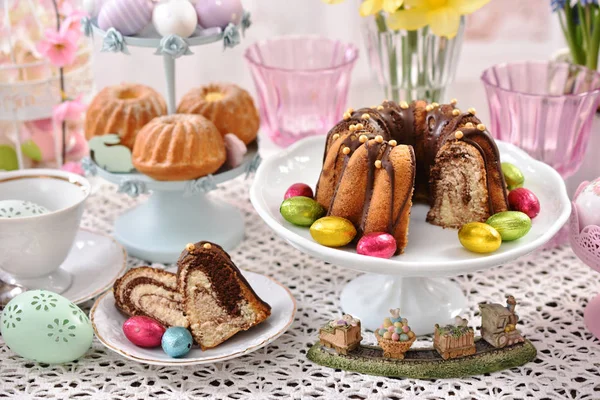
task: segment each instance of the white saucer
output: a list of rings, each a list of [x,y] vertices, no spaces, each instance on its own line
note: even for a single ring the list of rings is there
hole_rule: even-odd
[[[99,295],[111,287],[117,278],[123,274],[127,266],[127,254],[124,248],[110,236],[80,228],[77,233],[75,240],[68,256],[56,273],[66,275],[71,282],[67,289],[59,293],[75,304],[80,304]],[[27,280],[7,279],[11,283],[19,283],[31,290],[35,287],[27,284]]]
[[[294,320],[296,309],[296,302],[289,290],[276,281],[263,275],[246,271],[241,271],[259,297],[271,306],[271,315],[267,320],[245,332],[241,332],[217,347],[203,352],[196,346],[184,358],[170,358],[160,347],[151,349],[137,347],[126,338],[121,327],[128,317],[123,314],[116,308],[113,292],[111,291],[98,298],[91,310],[90,316],[96,336],[106,347],[126,358],[146,364],[169,366],[180,366],[205,364],[223,361],[245,355],[257,350],[274,341],[288,329]]]

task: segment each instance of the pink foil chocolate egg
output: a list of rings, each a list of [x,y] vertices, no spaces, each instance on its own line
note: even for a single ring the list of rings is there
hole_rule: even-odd
[[[152,19],[153,3],[149,0],[109,0],[103,4],[98,16],[98,26],[105,31],[112,27],[122,34],[126,36],[135,34],[139,32],[150,23]]]
[[[525,213],[529,218],[533,219],[539,214],[540,210],[540,204],[538,199],[535,194],[531,191],[525,188],[518,188],[509,192],[508,197],[509,206],[511,210],[515,211],[519,211]]]
[[[364,235],[359,241],[357,245],[357,253],[368,256],[388,259],[395,254],[397,246],[395,238],[390,234],[382,232],[375,232]]]
[[[303,183],[295,183],[289,187],[284,196],[284,200],[293,197],[301,196],[313,199],[313,192],[311,188],[307,185]]]
[[[160,323],[153,319],[145,316],[135,316],[128,319],[123,325],[123,331],[128,340],[137,346],[141,347],[150,348],[161,346],[162,336],[166,330]]]
[[[224,28],[231,22],[237,25],[240,21],[244,10],[240,0],[201,0],[196,2],[195,6],[198,17],[198,22],[204,29],[208,28],[219,27]]]

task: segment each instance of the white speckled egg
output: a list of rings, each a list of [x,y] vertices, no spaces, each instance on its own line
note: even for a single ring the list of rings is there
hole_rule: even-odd
[[[0,200],[0,218],[20,218],[27,217],[36,216],[48,213],[49,211],[44,207],[28,201],[18,200]]]
[[[173,34],[186,38],[192,35],[196,29],[198,23],[195,9],[189,0],[169,0],[171,1],[161,2],[155,6],[152,17],[153,24],[157,31],[162,36],[167,36]]]
[[[102,6],[98,16],[98,26],[105,31],[112,27],[122,34],[126,36],[135,34],[141,31],[144,27],[150,23],[152,16],[153,3],[149,0],[107,0]]]
[[[24,358],[47,364],[55,364],[73,361],[83,356],[91,346],[93,335],[93,331],[90,321],[81,309],[62,296],[45,290],[31,290],[19,295],[9,302],[3,311],[0,321],[0,331],[7,346],[15,353]]]

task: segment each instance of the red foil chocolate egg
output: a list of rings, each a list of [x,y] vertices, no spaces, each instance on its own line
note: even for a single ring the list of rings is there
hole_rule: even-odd
[[[293,197],[301,196],[313,199],[313,192],[310,186],[303,183],[295,183],[289,187],[284,196],[284,200]]]
[[[364,235],[359,241],[357,245],[357,253],[368,256],[388,259],[394,255],[396,251],[397,245],[395,238],[390,234],[382,232],[375,232]]]
[[[160,323],[153,319],[145,316],[135,316],[128,319],[123,325],[123,331],[128,340],[137,346],[141,347],[150,348],[161,346],[161,340],[163,335],[166,330]]]
[[[540,205],[539,201],[537,197],[534,193],[529,190],[525,188],[518,188],[509,192],[508,197],[509,206],[511,210],[515,211],[519,211],[525,213],[529,218],[533,219],[539,214],[540,210]]]

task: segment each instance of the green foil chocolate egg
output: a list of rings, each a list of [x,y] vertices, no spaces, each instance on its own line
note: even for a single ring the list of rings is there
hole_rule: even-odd
[[[509,190],[512,190],[523,186],[525,180],[523,175],[519,168],[513,164],[506,162],[502,162],[501,166],[504,177]]]
[[[500,246],[502,242],[502,239],[500,235],[492,226],[479,222],[472,222],[466,224],[461,227],[458,233],[459,241],[467,250],[478,253],[490,253],[496,251]]]
[[[314,222],[325,214],[325,209],[316,201],[310,198],[301,196],[293,197],[284,200],[280,207],[280,213],[286,221],[298,226],[311,226]]]
[[[486,224],[490,225],[500,233],[503,241],[511,241],[519,239],[527,234],[531,228],[531,220],[525,213],[517,211],[507,211],[503,212],[497,213],[488,218]]]
[[[310,230],[311,235],[315,241],[325,246],[332,247],[341,247],[346,245],[353,240],[357,233],[356,229],[350,221],[341,217],[329,216],[318,219],[311,227]]]

